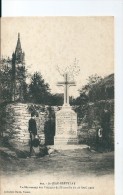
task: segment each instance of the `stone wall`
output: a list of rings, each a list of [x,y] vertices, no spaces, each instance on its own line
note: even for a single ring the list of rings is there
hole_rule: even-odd
[[[5,135],[10,137],[10,141],[13,145],[14,142],[16,145],[24,144],[25,145],[29,145],[29,141],[30,137],[28,130],[28,122],[31,116],[31,112],[29,108],[30,108],[31,105],[29,104],[16,103],[14,104],[8,104],[6,107],[6,119],[5,124],[4,137]],[[44,109],[44,112],[39,112],[37,117],[36,118],[38,133],[39,136],[42,141],[44,141],[44,126],[46,118],[47,113],[46,113]]]
[[[55,117],[55,112],[61,108],[57,107],[52,107],[34,104],[28,103],[29,104],[19,103],[12,103],[14,104],[10,104],[6,105],[5,110],[4,123],[4,127],[3,136],[5,136],[9,137],[9,142],[13,145],[18,146],[25,145],[29,145],[30,136],[28,130],[28,122],[31,116],[31,112],[35,112],[36,116],[36,121],[38,133],[41,143],[44,143],[45,141],[44,128],[46,120],[48,120],[49,114],[51,114]],[[55,120],[55,118],[53,119]]]
[[[29,140],[28,125],[28,121],[30,118],[30,114],[27,109],[28,105],[26,104],[16,103],[18,104],[8,104],[6,107],[6,125],[4,135],[6,135],[10,137],[10,142],[17,144],[22,144],[20,143],[27,144],[28,144]]]
[[[6,118],[3,114],[4,118],[4,136],[9,135],[11,142],[19,145],[21,144],[25,145],[29,145],[29,141],[28,122],[29,120],[31,115],[30,115],[33,110],[37,115],[36,120],[37,122],[38,134],[42,143],[44,143],[44,126],[47,119],[48,121],[48,116],[51,114],[55,121],[55,112],[61,108],[61,107],[52,106],[52,107],[34,104],[12,103],[14,104],[8,104],[6,107],[5,114],[6,112]],[[79,143],[82,144],[89,144],[95,142],[96,134],[96,130],[101,127],[100,126],[100,122],[103,109],[106,108],[108,109],[111,115],[110,127],[111,127],[110,137],[112,145],[114,144],[114,103],[113,99],[108,101],[102,101],[94,103],[87,105],[87,108],[83,110],[85,111],[79,109],[79,111],[77,114],[78,116],[78,133]],[[81,112],[85,112],[83,117],[81,119]],[[73,106],[73,109],[77,112],[77,108]]]

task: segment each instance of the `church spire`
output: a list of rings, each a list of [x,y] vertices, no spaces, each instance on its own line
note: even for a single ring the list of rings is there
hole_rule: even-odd
[[[17,54],[22,52],[20,39],[20,33],[18,33],[18,37],[15,53],[16,51],[16,55]]]
[[[13,51],[12,58],[12,87],[13,95],[12,99],[15,101],[16,100],[20,100],[21,102],[24,98],[24,91],[25,75],[25,53],[22,51],[20,37],[20,33],[18,33],[18,37],[16,46],[15,51],[14,53]]]
[[[18,39],[20,39],[20,33],[18,33]]]

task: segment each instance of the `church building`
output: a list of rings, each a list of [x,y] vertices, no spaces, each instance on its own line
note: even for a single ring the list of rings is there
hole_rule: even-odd
[[[13,52],[12,57],[12,101],[21,101],[21,103],[24,99],[24,93],[26,85],[25,86],[26,82],[25,67],[25,53],[22,51],[20,37],[20,33],[18,33],[18,38],[16,48],[15,47],[15,52]]]

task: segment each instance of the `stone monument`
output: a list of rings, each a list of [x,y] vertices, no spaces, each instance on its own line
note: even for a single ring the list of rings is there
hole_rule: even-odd
[[[69,103],[69,95],[68,90],[70,86],[75,86],[75,82],[69,82],[68,79],[68,74],[64,74],[64,77],[65,81],[63,82],[58,82],[57,86],[64,86],[64,103],[61,110],[57,111],[56,114],[56,130],[54,142],[54,145],[59,145],[76,144],[78,143],[77,138],[77,115],[72,109]]]

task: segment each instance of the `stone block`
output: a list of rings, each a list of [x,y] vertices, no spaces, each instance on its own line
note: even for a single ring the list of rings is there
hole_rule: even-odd
[[[77,114],[72,110],[70,106],[65,107],[63,106],[61,110],[56,112],[56,133],[54,141],[54,145],[61,144],[61,145],[68,144],[76,144],[78,143],[77,138]]]

